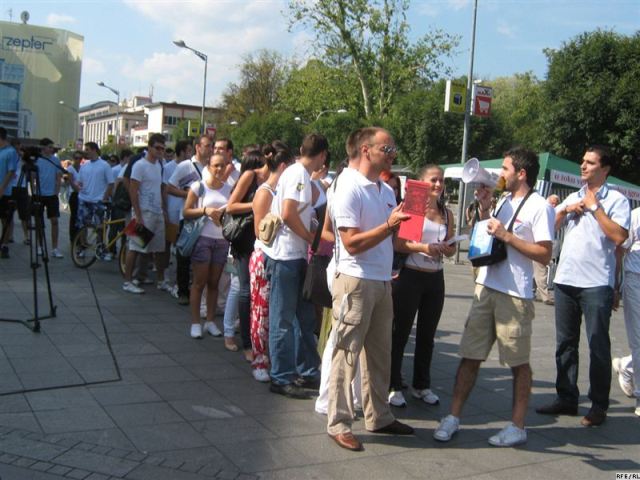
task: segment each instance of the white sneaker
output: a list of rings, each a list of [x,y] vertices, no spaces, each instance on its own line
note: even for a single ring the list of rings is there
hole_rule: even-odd
[[[166,280],[161,281],[163,282],[158,282],[157,285],[157,289],[161,291],[165,291],[170,293],[172,289],[172,285]]]
[[[440,423],[434,432],[433,437],[436,441],[447,442],[451,439],[454,434],[458,432],[459,428],[459,418],[449,414],[440,421]]]
[[[173,285],[171,288],[170,292],[169,292],[172,297],[176,299],[180,298],[179,297],[178,292],[178,287],[177,285]]]
[[[214,322],[205,322],[204,325],[204,330],[212,336],[217,337],[221,337],[222,333],[219,329]]]
[[[122,287],[124,291],[131,293],[137,294],[141,294],[145,293],[144,289],[141,288],[137,286],[132,282],[124,282]]]
[[[406,401],[402,392],[400,391],[391,391],[389,394],[388,400],[389,404],[395,407],[406,407]]]
[[[265,383],[270,381],[270,377],[269,374],[266,369],[260,368],[256,368],[258,369],[253,369],[252,373],[255,380],[259,382],[263,382]]]
[[[426,403],[430,405],[435,405],[439,404],[440,399],[432,390],[428,389],[417,390],[412,387],[411,392],[412,396],[417,399],[422,399]]]
[[[102,260],[106,262],[108,262],[112,261],[113,257],[111,253],[107,253],[103,255]]]
[[[136,286],[145,285],[150,285],[154,283],[153,280],[146,278],[141,280],[136,278],[137,279],[133,279],[131,283],[132,283]]]
[[[636,407],[634,411],[634,414],[639,417],[640,417],[640,398],[636,399]]]
[[[634,390],[633,379],[626,370],[621,366],[622,359],[618,357],[612,359],[612,366],[618,377],[618,382],[623,393],[628,397],[633,397]]]
[[[51,251],[51,257],[60,259],[64,258],[64,255],[56,248]]]
[[[525,429],[521,429],[512,423],[510,423],[495,435],[489,438],[488,442],[491,445],[499,447],[511,447],[526,443],[527,439],[527,433]]]
[[[199,324],[193,324],[191,325],[190,334],[191,338],[197,339],[201,339],[202,337],[202,328],[201,324],[197,323]]]

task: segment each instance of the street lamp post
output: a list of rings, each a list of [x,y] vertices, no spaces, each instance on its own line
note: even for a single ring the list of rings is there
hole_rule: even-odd
[[[73,132],[74,140],[73,138],[74,146],[75,148],[75,143],[77,140],[78,134],[77,136],[78,122],[78,109],[66,104],[63,100],[59,100],[58,104],[64,107],[69,109],[75,113],[74,125]]]
[[[332,109],[324,110],[319,113],[316,118],[316,121],[323,115],[327,113],[337,113],[342,114],[347,113],[347,110],[343,108],[335,110]]]
[[[466,102],[465,103],[463,139],[461,158],[461,163],[464,165],[467,159],[468,144],[470,132],[471,96],[473,81],[474,55],[475,49],[476,26],[477,14],[477,8],[478,0],[474,0],[474,5],[472,23],[471,48],[470,53],[469,70],[467,80]],[[462,220],[464,213],[464,203],[466,188],[465,184],[461,179],[459,183],[458,206],[458,216],[456,224],[456,235],[460,235],[462,224]],[[460,241],[456,245],[455,263],[459,263],[460,253]]]
[[[202,134],[205,132],[204,121],[205,105],[206,91],[207,71],[208,59],[207,55],[186,45],[183,40],[177,40],[172,42],[178,47],[187,49],[191,51],[202,60],[205,62],[204,71],[203,94],[202,107],[201,111],[200,126],[200,133]]]
[[[105,84],[105,83],[101,81],[96,83],[98,84],[96,85],[106,88],[116,95],[117,97],[116,121],[116,136],[115,134],[116,148],[117,148],[119,144],[119,124],[120,102],[120,92],[117,90]]]

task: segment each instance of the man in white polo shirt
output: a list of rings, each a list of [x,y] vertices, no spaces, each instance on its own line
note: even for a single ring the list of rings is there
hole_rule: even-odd
[[[363,450],[362,443],[351,433],[351,425],[354,417],[351,384],[356,372],[359,357],[361,364],[365,428],[370,432],[409,435],[414,429],[395,420],[387,401],[391,358],[391,335],[393,311],[391,293],[391,277],[393,254],[392,237],[399,224],[410,216],[401,212],[401,206],[396,206],[394,191],[378,178],[381,172],[390,169],[397,152],[393,138],[383,128],[371,127],[360,130],[357,140],[358,167],[343,170],[333,198],[333,216],[338,233],[335,260],[337,273],[332,285],[334,328],[336,332],[336,342],[333,353],[329,383],[328,423],[327,433],[340,447],[355,451]]]
[[[527,442],[527,434],[524,425],[532,382],[530,362],[532,323],[535,314],[533,299],[533,260],[545,265],[551,260],[554,223],[554,210],[534,189],[539,170],[539,161],[536,153],[517,146],[505,153],[502,168],[506,194],[499,202],[486,228],[488,233],[506,244],[507,258],[496,263],[479,268],[474,296],[461,341],[459,352],[462,358],[457,371],[450,414],[443,418],[434,433],[434,439],[443,442],[449,441],[459,429],[459,420],[464,405],[474,386],[481,363],[486,360],[494,343],[498,343],[499,362],[510,367],[513,378],[513,401],[511,422],[497,434],[489,438],[490,445],[500,447],[510,447]],[[478,191],[481,219],[488,219],[492,193],[485,187]]]
[[[579,191],[568,196],[556,209],[556,228],[565,225],[565,232],[559,263],[554,281],[556,328],[556,363],[557,371],[556,384],[557,398],[551,403],[535,410],[541,414],[557,415],[562,414],[576,415],[579,401],[578,376],[578,359],[581,319],[584,315],[590,354],[589,379],[590,383],[589,396],[592,406],[580,423],[584,426],[598,426],[605,421],[608,408],[611,378],[611,352],[609,327],[614,295],[616,265],[615,250],[627,239],[630,219],[630,206],[625,196],[607,185],[606,181],[613,165],[613,157],[607,147],[596,145],[588,148],[581,164],[581,177],[585,184]]]

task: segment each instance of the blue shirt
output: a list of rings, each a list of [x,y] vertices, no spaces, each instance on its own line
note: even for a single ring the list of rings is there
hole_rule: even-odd
[[[56,185],[57,183],[57,177],[63,173],[60,161],[55,155],[49,158],[41,157],[37,158],[38,176],[40,183],[40,195],[45,196],[52,196],[57,195]]]
[[[565,223],[565,233],[559,262],[554,281],[555,283],[583,288],[606,286],[614,287],[615,278],[615,243],[606,236],[594,215],[591,211],[587,210],[583,215],[571,213],[566,216]],[[595,195],[600,205],[609,218],[625,229],[629,230],[630,220],[630,207],[628,199],[618,191],[612,189],[605,183]],[[570,205],[581,201],[585,195],[587,186],[585,185],[577,192],[570,195],[555,209],[560,211]]]
[[[14,178],[19,160],[17,152],[12,146],[6,145],[0,149],[0,186],[9,172],[14,172],[13,176]],[[10,179],[3,194],[5,196],[11,196],[14,182],[13,178]]]

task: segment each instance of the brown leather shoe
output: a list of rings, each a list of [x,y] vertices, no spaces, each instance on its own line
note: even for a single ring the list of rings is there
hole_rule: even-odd
[[[588,413],[582,418],[581,423],[584,427],[599,426],[605,421],[607,416],[606,411],[600,408],[601,407],[592,406]]]
[[[339,446],[345,449],[353,451],[360,451],[364,450],[362,443],[350,432],[333,435],[329,434],[329,437],[333,439]]]

